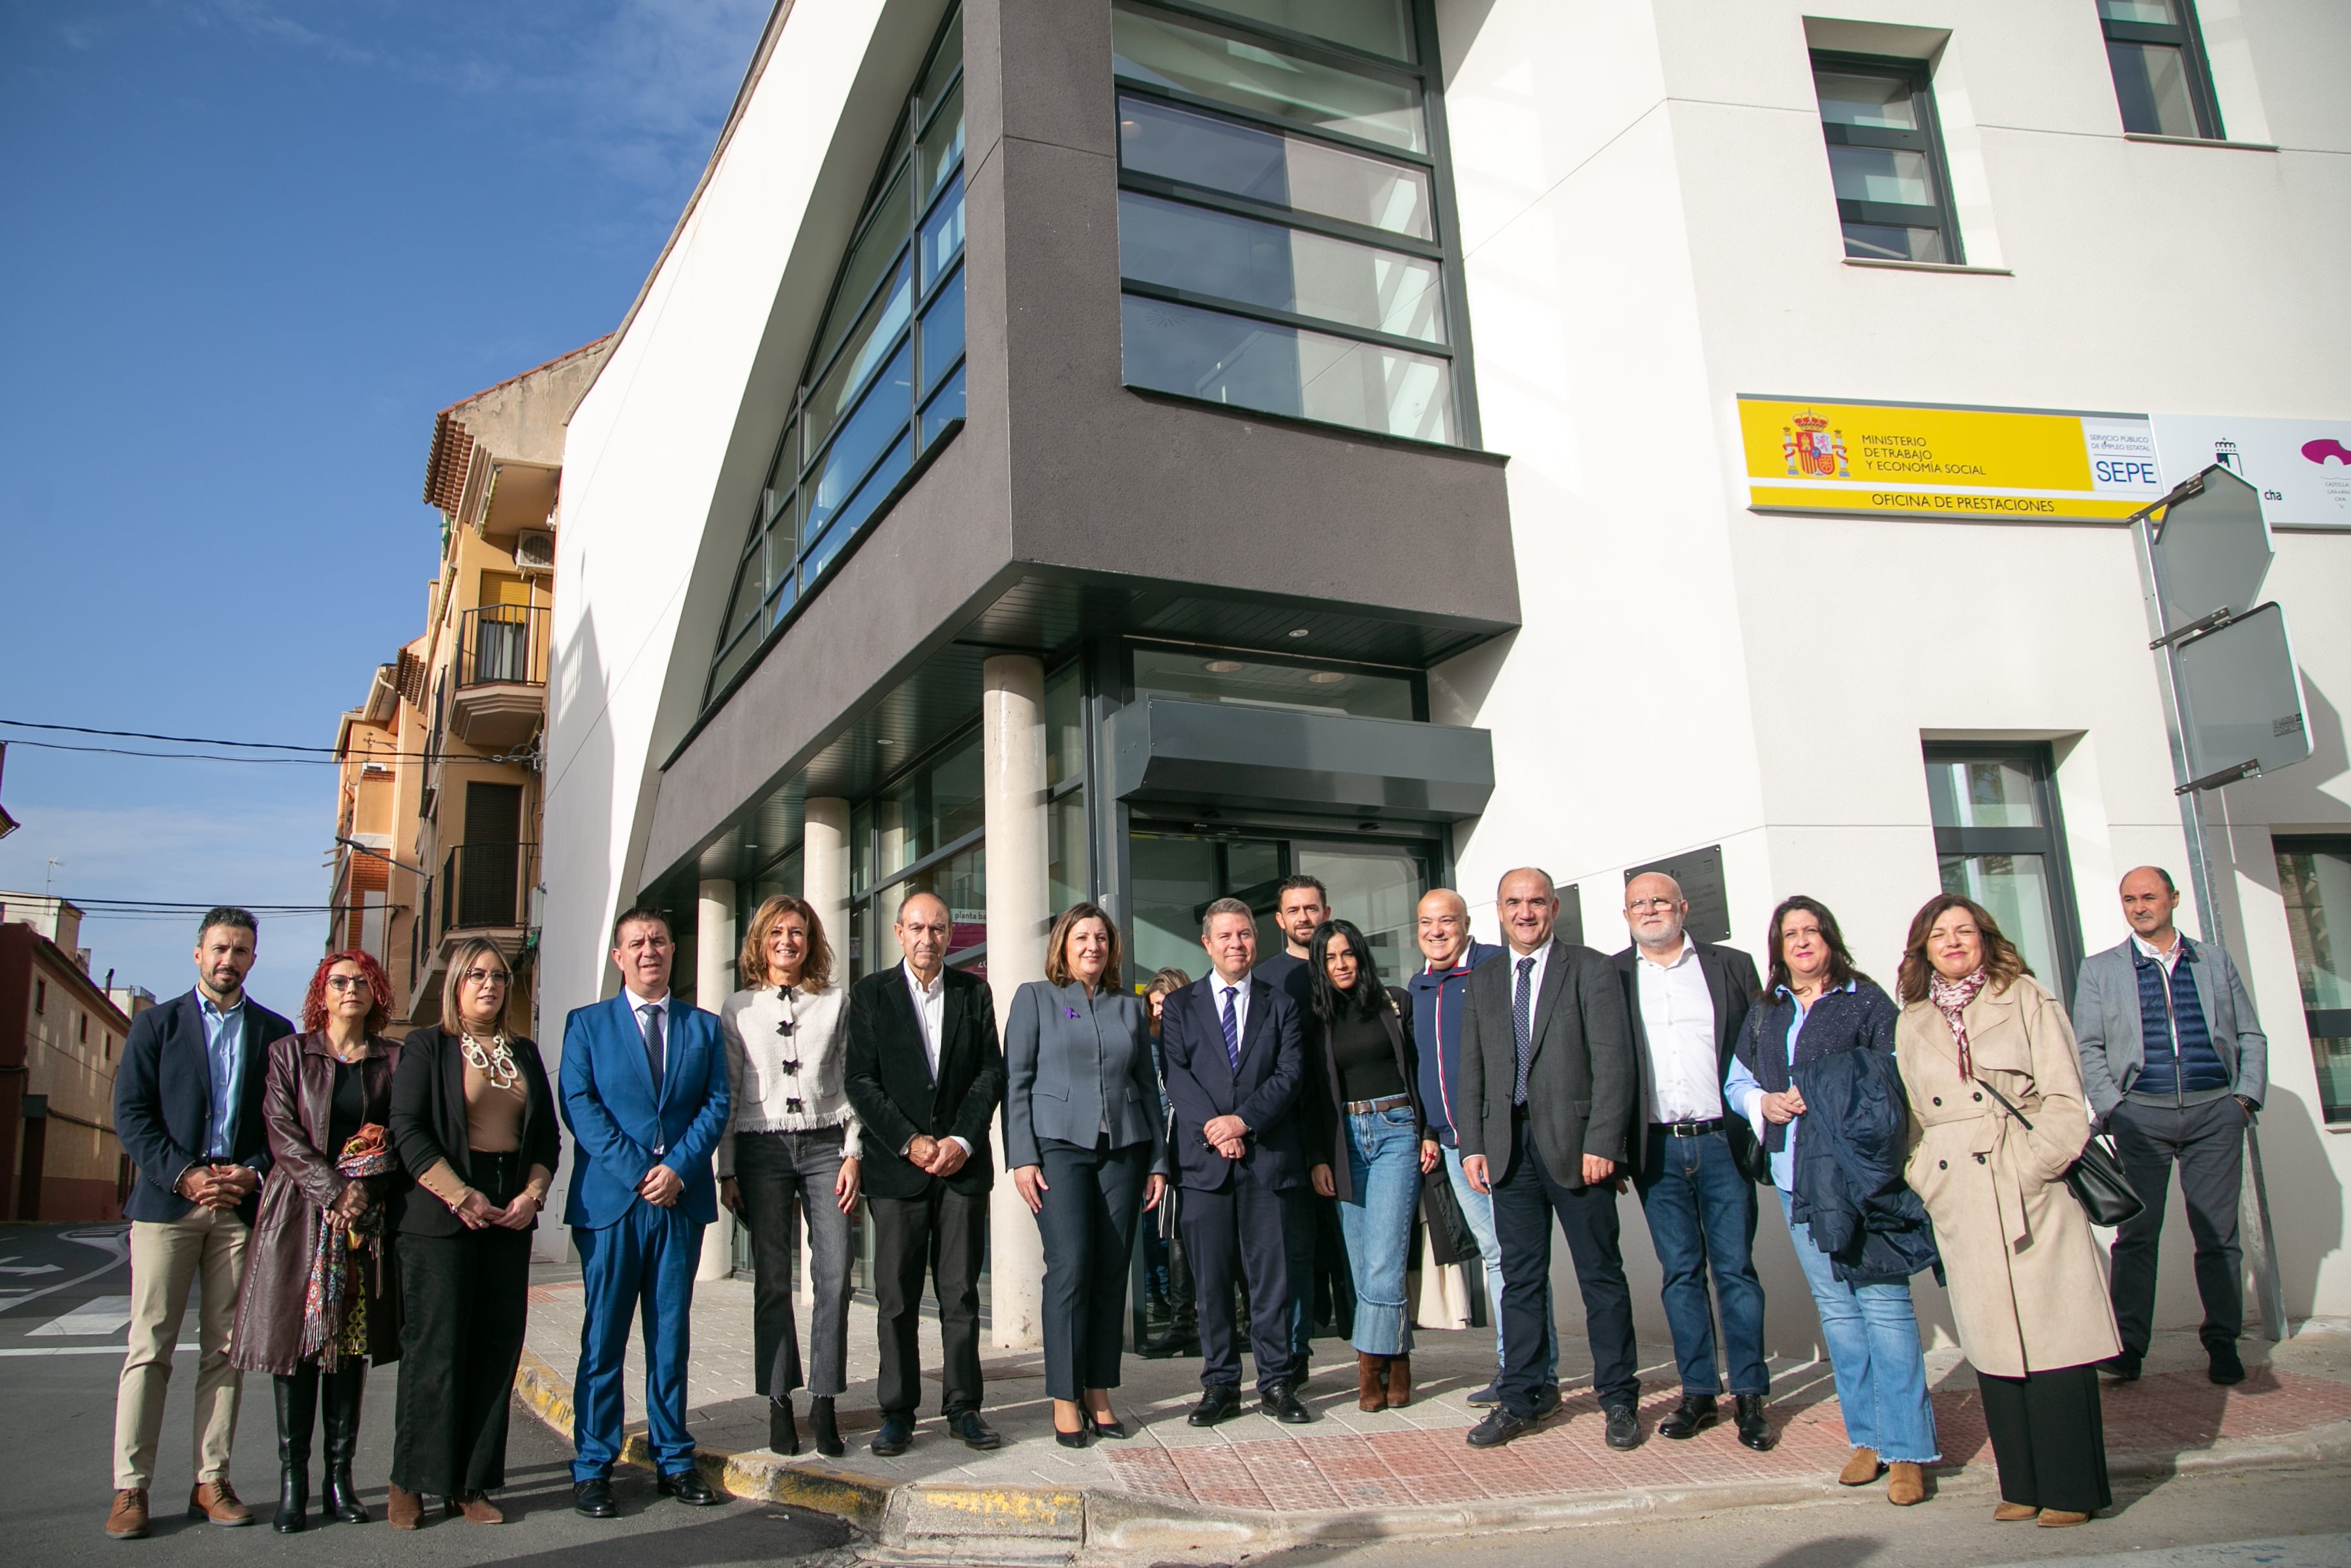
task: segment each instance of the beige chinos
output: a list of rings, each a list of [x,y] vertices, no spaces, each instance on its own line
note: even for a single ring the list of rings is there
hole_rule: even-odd
[[[198,1357],[193,1413],[195,1479],[199,1484],[226,1481],[240,1399],[242,1376],[231,1364],[228,1354],[250,1229],[235,1212],[195,1207],[172,1222],[133,1221],[131,1228],[131,1316],[128,1352],[119,1384],[115,1434],[115,1485],[118,1490],[148,1489],[152,1484],[172,1360],[192,1285],[199,1293]]]

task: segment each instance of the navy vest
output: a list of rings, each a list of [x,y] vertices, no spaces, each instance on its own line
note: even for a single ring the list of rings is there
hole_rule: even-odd
[[[2227,1091],[2231,1075],[2212,1044],[2192,976],[2194,952],[2184,934],[2180,959],[2168,973],[2162,964],[2147,956],[2134,942],[2132,952],[2138,983],[2142,1031],[2142,1068],[2128,1088],[2133,1095],[2166,1097]]]

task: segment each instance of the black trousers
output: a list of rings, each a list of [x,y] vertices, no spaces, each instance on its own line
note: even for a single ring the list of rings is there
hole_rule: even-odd
[[[2086,1365],[2033,1372],[2020,1379],[1978,1373],[1978,1382],[2003,1500],[2022,1506],[2091,1514],[2111,1504],[2096,1366]]]
[[[525,1337],[531,1233],[494,1226],[446,1237],[405,1233],[401,1236],[402,1333],[391,1481],[412,1492],[449,1497],[503,1487],[510,1393]],[[495,1205],[507,1203],[524,1183],[520,1155],[471,1154],[472,1185]],[[411,1202],[438,1202],[420,1190]]]
[[[1292,1295],[1289,1270],[1290,1236],[1312,1223],[1302,1200],[1309,1188],[1274,1190],[1245,1168],[1234,1170],[1224,1191],[1185,1190],[1180,1222],[1196,1284],[1203,1388],[1238,1388],[1240,1382],[1239,1350],[1232,1304],[1235,1284],[1245,1280],[1249,1305],[1249,1340],[1261,1393],[1296,1375],[1291,1336]]]
[[[983,1381],[979,1364],[977,1279],[986,1252],[988,1194],[961,1194],[935,1179],[926,1197],[913,1198],[867,1197],[874,1231],[874,1262],[880,1359],[877,1403],[882,1413],[914,1416],[921,1404],[921,1374],[917,1335],[925,1273],[930,1272],[938,1300],[945,1361],[941,1413],[949,1417],[980,1408]]]
[[[2246,1115],[2235,1098],[2227,1096],[2185,1108],[2151,1106],[2124,1100],[2107,1118],[2126,1173],[2145,1206],[2141,1214],[2118,1228],[2112,1254],[2113,1297],[2121,1341],[2126,1354],[2143,1356],[2150,1344],[2162,1228],[2172,1167],[2176,1165],[2194,1248],[2194,1272],[2204,1313],[2199,1337],[2207,1347],[2233,1344],[2242,1332],[2243,1312],[2239,1216]]]
[[[1541,1406],[1540,1351],[1546,1339],[1542,1316],[1552,1257],[1551,1230],[1554,1216],[1573,1257],[1584,1312],[1596,1394],[1604,1407],[1632,1407],[1638,1403],[1639,1386],[1631,1298],[1621,1253],[1617,1194],[1611,1186],[1562,1186],[1545,1166],[1522,1112],[1512,1119],[1516,1150],[1507,1176],[1493,1188],[1493,1213],[1504,1279],[1502,1404],[1512,1415],[1532,1418]]]
[[[1044,1258],[1042,1331],[1047,1393],[1052,1398],[1078,1401],[1085,1388],[1116,1388],[1120,1380],[1129,1267],[1144,1183],[1149,1173],[1151,1144],[1089,1148],[1046,1137],[1040,1141],[1040,1173],[1046,1186],[1038,1218]]]

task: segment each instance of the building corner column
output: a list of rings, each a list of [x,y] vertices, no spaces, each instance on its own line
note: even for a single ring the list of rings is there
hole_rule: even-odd
[[[711,879],[700,882],[697,912],[695,962],[695,998],[698,1008],[716,1015],[732,990],[736,944],[736,884],[730,880]],[[726,1278],[732,1273],[734,1216],[721,1207],[716,1222],[705,1227],[695,1278],[698,1282]]]
[[[986,894],[987,962],[1000,1037],[1014,993],[1021,983],[1042,977],[1050,909],[1047,851],[1047,785],[1042,664],[1037,657],[1009,654],[988,657],[983,666],[983,789],[987,876]],[[1041,1344],[1042,1248],[1038,1224],[1005,1173],[1000,1119],[991,1145],[997,1173],[990,1206],[990,1315],[993,1343],[998,1348],[1028,1349]]]
[[[851,869],[849,830],[851,812],[849,800],[837,797],[810,797],[804,800],[800,897],[812,908],[833,956],[833,985],[846,988],[851,976],[850,925]],[[810,1227],[799,1226],[799,1266],[795,1280],[795,1299],[802,1305],[812,1305],[814,1271]]]

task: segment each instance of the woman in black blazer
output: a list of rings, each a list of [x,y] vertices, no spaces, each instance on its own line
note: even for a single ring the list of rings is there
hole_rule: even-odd
[[[1019,1195],[1039,1218],[1046,1264],[1043,1309],[1046,1378],[1060,1443],[1082,1448],[1091,1435],[1123,1438],[1130,1434],[1111,1409],[1109,1390],[1121,1383],[1122,1324],[1138,1210],[1156,1207],[1165,1191],[1167,1158],[1147,1002],[1119,988],[1123,973],[1119,934],[1105,912],[1092,903],[1078,903],[1059,915],[1049,936],[1045,979],[1021,985],[1010,1008],[1006,1037],[1005,1156]]]
[[[559,1125],[546,1071],[535,1044],[504,1030],[512,975],[495,943],[475,937],[458,944],[450,958],[440,1025],[408,1036],[392,1088],[389,1129],[403,1166],[418,1178],[401,1218],[404,1326],[388,1519],[396,1528],[415,1529],[426,1495],[440,1494],[447,1511],[478,1523],[498,1523],[504,1516],[485,1494],[503,1486],[509,1394],[524,1342],[530,1239],[559,1158]]]
[[[1307,1082],[1301,1093],[1315,1192],[1336,1199],[1356,1301],[1351,1341],[1359,1356],[1359,1408],[1366,1412],[1406,1406],[1411,1398],[1411,1316],[1405,1291],[1422,1176],[1434,1168],[1442,1152],[1428,1135],[1416,1089],[1418,1080],[1409,996],[1382,984],[1367,942],[1353,923],[1335,918],[1316,930],[1308,959]]]

